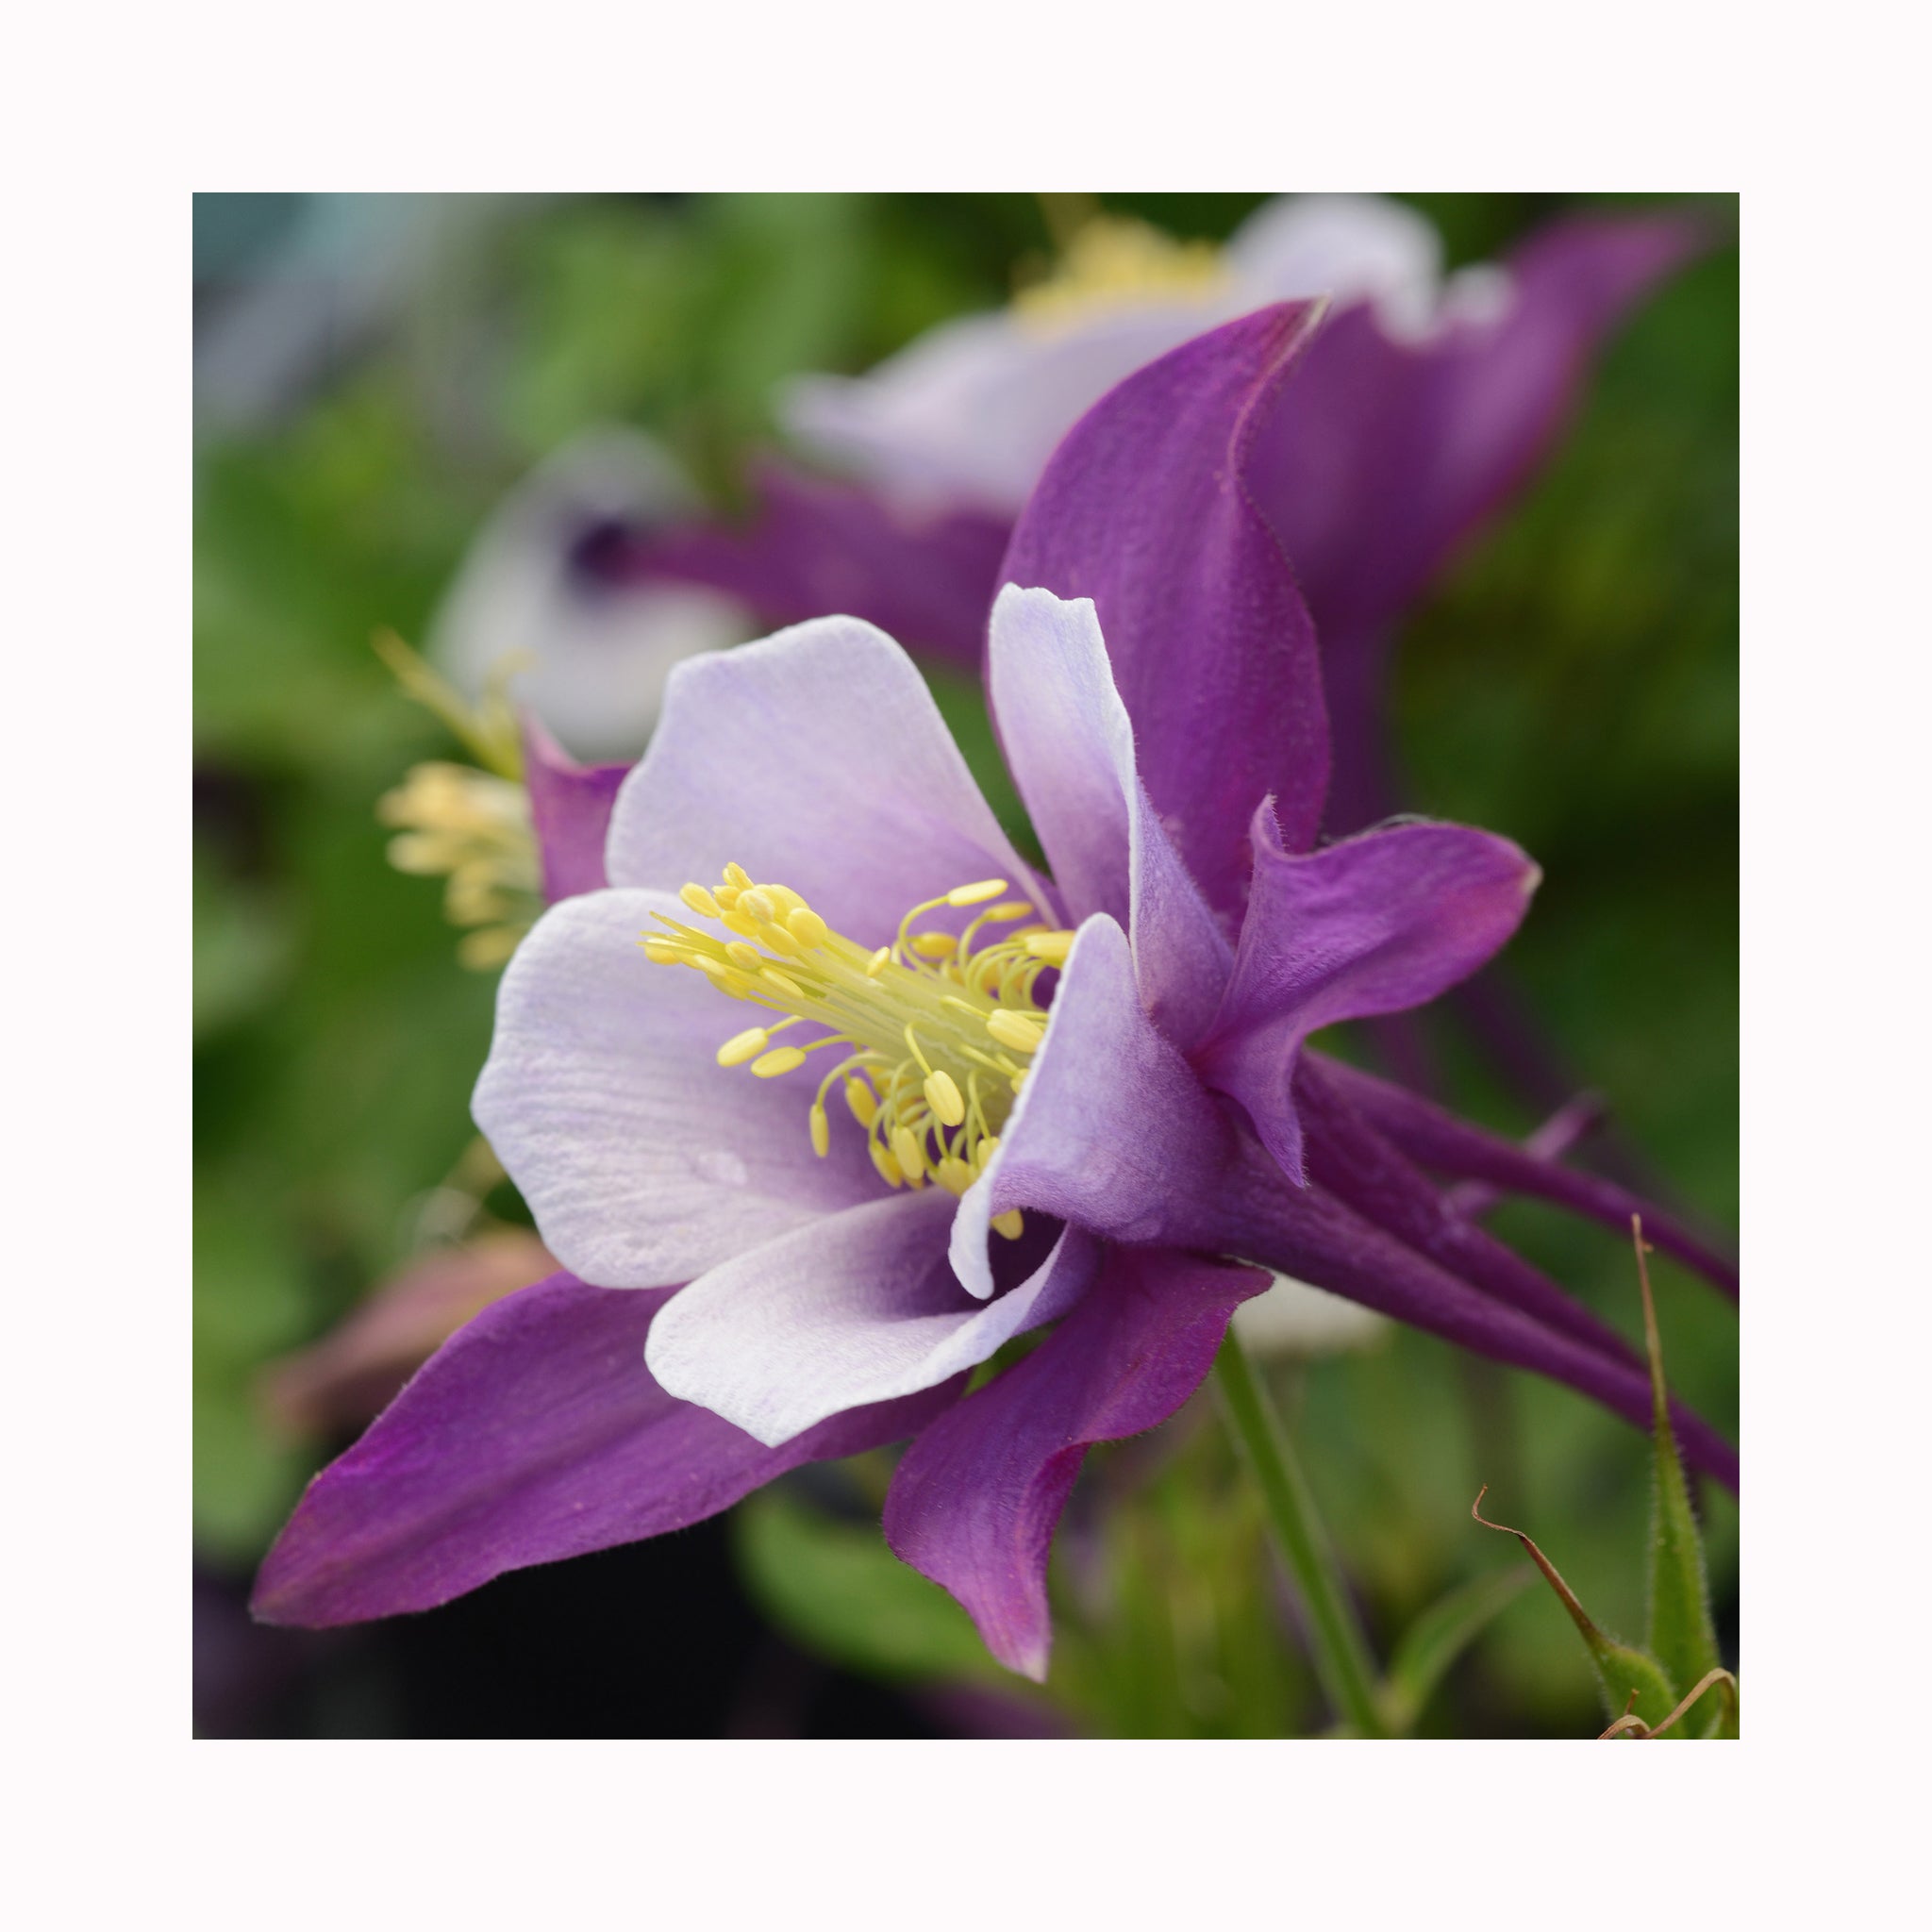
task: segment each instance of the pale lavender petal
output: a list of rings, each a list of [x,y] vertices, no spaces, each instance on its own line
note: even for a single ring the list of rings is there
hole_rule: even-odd
[[[322,1627],[440,1606],[504,1573],[660,1534],[709,1517],[791,1467],[854,1454],[909,1436],[953,1402],[960,1383],[838,1417],[774,1451],[708,1411],[673,1399],[652,1378],[643,1362],[647,1332],[671,1293],[600,1291],[561,1273],[493,1305],[446,1342],[355,1446],[315,1478],[260,1570],[252,1607],[267,1622]]]
[[[968,316],[933,329],[863,377],[810,376],[796,381],[780,404],[789,426],[798,439],[882,488],[894,500],[915,507],[962,503],[1008,516],[1019,508],[1069,425],[1117,383],[1229,312],[1220,289],[1207,294],[1105,307],[1058,325],[1013,312]]]
[[[1302,1135],[1290,1091],[1295,1058],[1307,1035],[1325,1025],[1422,1006],[1483,964],[1514,933],[1541,874],[1520,849],[1505,839],[1458,826],[1417,824],[1369,833],[1303,857],[1284,851],[1272,814],[1264,805],[1253,817],[1255,876],[1232,978],[1208,1037],[1191,1058],[1208,1084],[1238,1100],[1286,1173],[1300,1177]]]
[[[858,1136],[841,1136],[824,1160],[814,1157],[807,1129],[816,1074],[808,1067],[768,1081],[715,1064],[716,1047],[746,1025],[748,1008],[721,995],[699,972],[649,962],[638,941],[660,910],[688,921],[690,911],[667,894],[612,890],[565,900],[545,914],[513,957],[499,989],[495,1034],[472,1106],[476,1122],[527,1200],[547,1246],[575,1274],[605,1288],[648,1288],[681,1282],[820,1215],[876,1195],[879,1184]]]
[[[1110,1239],[1140,1244],[1161,1243],[1216,1191],[1233,1140],[1228,1124],[1178,1050],[1153,1025],[1141,1004],[1128,942],[1114,921],[1097,914],[1080,926],[1055,997],[1048,1030],[987,1170],[961,1199],[949,1249],[958,1278],[976,1296],[993,1291],[987,1247],[991,1216],[1014,1208],[1039,1210]]]
[[[631,588],[673,578],[709,585],[742,597],[768,625],[788,625],[835,611],[865,619],[908,645],[974,669],[982,659],[988,619],[1011,519],[958,508],[921,514],[896,507],[858,487],[808,475],[767,462],[754,475],[755,509],[742,527],[697,522],[642,538],[611,564],[612,574]]]
[[[1218,1007],[1232,962],[1231,950],[1154,811],[1137,774],[1133,726],[1117,691],[1092,603],[1008,585],[993,608],[987,671],[993,710],[1011,770],[1072,920],[1104,912],[1130,933],[1143,1004],[1168,1037],[1185,1048],[1204,1030]]]
[[[883,1523],[888,1540],[901,1558],[945,1588],[969,1610],[993,1656],[1014,1671],[1043,1681],[1051,1639],[1044,1574],[1053,1532],[1088,1445],[1138,1434],[1166,1420],[1195,1391],[1210,1366],[1235,1306],[1270,1286],[1266,1272],[1169,1251],[1115,1249],[1091,1290],[1045,1343],[925,1428],[901,1461],[889,1493]]]
[[[896,1192],[808,1224],[720,1266],[690,1284],[652,1327],[648,1355],[651,1371],[670,1392],[722,1415],[763,1442],[780,1444],[836,1413],[917,1392],[979,1364],[1012,1337],[1064,1313],[1086,1288],[1097,1260],[1097,1243],[1068,1228],[1031,1276],[987,1303],[963,1291],[945,1257],[955,1199],[932,1187],[919,1193]]]
[[[1740,1290],[1737,1264],[1689,1229],[1676,1215],[1608,1180],[1565,1168],[1460,1120],[1407,1090],[1324,1058],[1323,1071],[1374,1126],[1416,1162],[1447,1174],[1485,1182],[1507,1192],[1546,1199],[1627,1236],[1633,1213],[1641,1216],[1646,1238],[1736,1299]]]
[[[1094,600],[1120,695],[1133,723],[1140,775],[1195,881],[1231,928],[1245,900],[1248,821],[1262,796],[1274,795],[1291,846],[1307,846],[1318,831],[1327,774],[1327,747],[1315,635],[1278,540],[1257,508],[1244,479],[1251,443],[1275,407],[1316,315],[1311,305],[1278,305],[1201,336],[1122,382],[1080,420],[1056,452],[1021,518],[1001,573],[1004,581]]]
[[[534,715],[525,715],[523,725],[525,780],[541,864],[544,898],[550,903],[607,887],[604,862],[605,843],[615,796],[631,766],[622,763],[583,766],[569,757]]]
[[[985,803],[916,668],[891,638],[859,620],[828,616],[730,652],[687,660],[673,673],[663,718],[642,760],[619,792],[606,858],[612,883],[676,891],[687,881],[714,884],[727,861],[800,892],[834,928],[867,945],[889,941],[906,909],[962,884],[999,875],[1029,897],[1039,889]]]

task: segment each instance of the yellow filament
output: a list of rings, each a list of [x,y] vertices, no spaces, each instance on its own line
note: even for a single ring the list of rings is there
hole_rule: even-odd
[[[645,934],[641,942],[653,963],[682,964],[704,973],[720,990],[774,1016],[728,1039],[716,1052],[721,1067],[746,1066],[757,1078],[774,1078],[801,1068],[820,1047],[838,1048],[807,1108],[807,1126],[815,1157],[828,1156],[832,1133],[827,1099],[836,1086],[866,1138],[868,1156],[885,1185],[923,1188],[930,1179],[958,1197],[983,1174],[1024,1073],[1022,1063],[1043,1041],[1048,1016],[1033,996],[1034,979],[1058,962],[1029,901],[998,899],[1006,880],[974,881],[908,911],[891,944],[868,952],[836,931],[790,887],[757,881],[734,865],[712,889],[691,884],[679,894],[682,907],[724,928],[722,936],[659,912],[663,932]],[[911,929],[921,913],[946,907],[980,908],[958,934]],[[773,1044],[777,1031],[805,1023],[817,1034],[797,1046]],[[1010,1239],[1024,1224],[1017,1209],[1000,1218],[1001,1233]]]

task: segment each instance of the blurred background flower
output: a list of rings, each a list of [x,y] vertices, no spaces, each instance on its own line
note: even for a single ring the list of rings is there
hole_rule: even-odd
[[[1286,1602],[1220,1432],[1191,1420],[1096,1456],[1070,1507],[1054,1582],[1063,1632],[1044,1707],[989,1708],[972,1683],[971,1632],[877,1541],[884,1473],[863,1460],[789,1480],[728,1524],[511,1577],[429,1616],[318,1640],[239,1623],[236,1594],[306,1477],[356,1432],[344,1391],[367,1365],[404,1371],[377,1284],[461,1280],[419,1301],[423,1335],[496,1278],[463,1258],[528,1219],[511,1191],[472,1162],[468,1094],[488,1047],[493,975],[459,970],[437,886],[390,869],[375,806],[415,765],[468,756],[433,716],[403,701],[369,638],[390,626],[471,691],[505,649],[537,656],[520,690],[578,760],[634,757],[670,658],[755,627],[702,589],[655,608],[633,589],[635,553],[695,504],[728,541],[777,438],[927,332],[1002,313],[1008,327],[1069,328],[1082,290],[1140,279],[1197,300],[1261,196],[1109,196],[1076,212],[1015,196],[347,197],[199,196],[196,208],[195,1526],[207,1731],[923,1734],[970,1724],[1167,1734],[1269,1733],[1322,1721]],[[1736,1216],[1736,267],[1729,204],[1416,195],[1391,226],[1440,236],[1441,284],[1391,257],[1373,291],[1398,336],[1430,285],[1479,320],[1496,290],[1474,270],[1574,215],[1693,214],[1714,243],[1636,311],[1576,396],[1575,424],[1520,502],[1410,611],[1388,710],[1414,808],[1501,830],[1537,855],[1546,879],[1514,964],[1563,1058],[1694,1211],[1720,1229]],[[1611,1623],[1641,1624],[1641,1443],[1584,1406],[1397,1332],[1358,1352],[1285,1357],[1274,1371],[1357,1593],[1378,1636],[1496,1559],[1466,1531],[1476,1485],[1564,1547],[1571,1581]],[[1560,1612],[1514,1605],[1440,1695],[1427,1723],[1463,1732],[1581,1731],[1594,1707]],[[1736,1428],[1734,1320],[1667,1267],[1657,1284],[1674,1383],[1722,1428]],[[1628,1257],[1601,1236],[1516,1203],[1495,1226],[1628,1332]],[[1462,1108],[1524,1136],[1545,1111],[1508,1092],[1452,1029],[1430,1041],[1444,1091]],[[933,689],[996,809],[1024,840],[973,680],[935,664]],[[830,503],[872,542],[888,541],[857,484],[792,475],[808,559]],[[996,564],[1003,526],[983,504],[949,511],[943,568],[968,580]],[[1735,1507],[1707,1499],[1721,1631],[1735,1645]],[[609,662],[609,696],[577,699],[573,668]]]

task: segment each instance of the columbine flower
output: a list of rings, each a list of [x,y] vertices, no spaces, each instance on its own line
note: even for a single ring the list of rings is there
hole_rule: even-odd
[[[1235,1307],[1282,1271],[1582,1390],[1642,1424],[1650,1385],[1633,1351],[1534,1270],[1449,1210],[1398,1146],[1426,1124],[1300,1047],[1314,1027],[1424,1001],[1484,961],[1517,925],[1537,874],[1507,841],[1453,826],[1407,824],[1312,852],[1325,763],[1311,633],[1277,545],[1240,487],[1255,418],[1307,328],[1292,308],[1247,319],[1171,356],[1118,391],[1064,447],[1015,538],[1015,562],[1090,598],[1008,586],[993,611],[988,670],[992,710],[1052,874],[1034,874],[998,829],[908,658],[870,625],[832,618],[678,668],[653,746],[619,793],[606,855],[610,886],[555,906],[509,964],[475,1114],[568,1272],[498,1304],[453,1339],[351,1453],[318,1478],[261,1573],[257,1607],[280,1621],[332,1624],[441,1603],[505,1570],[652,1534],[710,1514],[786,1468],[913,1435],[885,1508],[893,1549],[958,1596],[1003,1661],[1039,1676],[1046,1660],[1045,1552],[1085,1448],[1158,1424],[1199,1385]],[[1013,1336],[1056,1322],[1043,1342],[969,1397],[965,1378]],[[1684,1414],[1687,1452],[1728,1477],[1728,1446]]]
[[[426,654],[463,693],[479,695],[501,665],[517,661],[516,693],[578,758],[635,758],[655,724],[670,668],[683,657],[738,642],[754,628],[737,600],[685,583],[612,591],[607,553],[694,510],[696,496],[669,456],[650,440],[631,430],[607,426],[579,437],[536,469],[497,509],[471,547],[432,624]]]
[[[1383,684],[1390,629],[1461,545],[1519,494],[1556,442],[1599,344],[1644,294],[1702,244],[1696,225],[1672,216],[1575,217],[1549,224],[1504,262],[1441,275],[1440,238],[1418,213],[1373,196],[1278,198],[1255,212],[1219,254],[1105,217],[1076,238],[1061,276],[1002,311],[946,323],[861,378],[813,376],[793,385],[782,413],[797,439],[858,477],[857,486],[805,479],[769,464],[759,475],[760,516],[743,534],[698,525],[633,546],[623,569],[639,584],[674,576],[733,590],[778,624],[836,607],[868,616],[921,648],[977,662],[1000,541],[1062,436],[1095,399],[1136,368],[1218,322],[1280,299],[1327,295],[1331,309],[1293,385],[1277,399],[1249,467],[1250,488],[1291,556],[1318,629],[1336,742],[1328,830],[1352,831],[1393,808],[1383,752]]]

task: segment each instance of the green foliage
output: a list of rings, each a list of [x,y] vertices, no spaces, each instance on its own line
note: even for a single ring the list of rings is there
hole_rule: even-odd
[[[780,1483],[748,1498],[734,1514],[733,1525],[741,1574],[768,1617],[803,1647],[860,1674],[899,1681],[984,1680],[1022,1689],[989,1655],[965,1611],[948,1594],[894,1557],[874,1524],[836,1520],[808,1506]]]
[[[1476,1578],[1451,1591],[1409,1624],[1392,1653],[1381,1690],[1388,1728],[1397,1736],[1410,1732],[1449,1671],[1500,1614],[1536,1579],[1530,1566],[1515,1566]]]
[[[1637,1255],[1644,1310],[1647,1351],[1653,1388],[1653,1502],[1649,1552],[1649,1603],[1648,1645],[1680,1692],[1688,1690],[1722,1663],[1709,1604],[1703,1551],[1670,1418],[1661,1346],[1640,1235]]]

